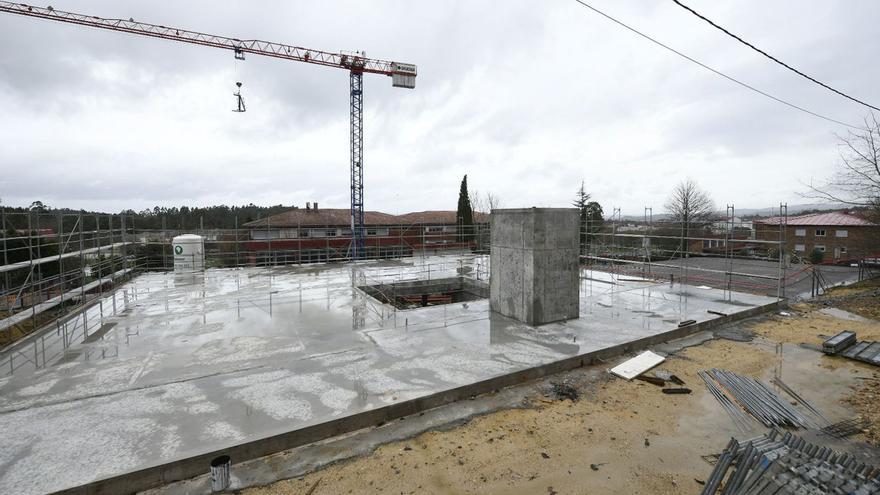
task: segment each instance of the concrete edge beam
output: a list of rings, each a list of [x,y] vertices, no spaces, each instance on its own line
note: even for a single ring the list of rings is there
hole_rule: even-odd
[[[239,444],[220,450],[146,467],[56,492],[65,495],[95,495],[128,494],[203,475],[209,471],[210,462],[218,456],[227,455],[236,463],[251,460],[377,425],[457,401],[588,365],[600,364],[607,360],[654,345],[681,338],[733,322],[743,320],[776,310],[781,306],[779,301],[732,314],[673,329],[662,333],[542,365],[499,376],[391,405],[295,430]]]

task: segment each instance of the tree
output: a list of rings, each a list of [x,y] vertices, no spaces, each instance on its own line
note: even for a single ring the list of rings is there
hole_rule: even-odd
[[[810,254],[810,262],[813,264],[821,264],[824,259],[824,252],[817,248],[814,248]]]
[[[469,197],[472,208],[474,212],[491,213],[492,209],[501,208],[501,201],[498,196],[490,192],[470,191]]]
[[[600,232],[604,224],[604,213],[600,203],[593,201],[589,201],[586,206],[587,231],[589,235],[589,239],[591,239],[595,233]]]
[[[838,135],[838,150],[840,158],[838,169],[826,183],[819,185],[809,184],[809,191],[803,196],[841,203],[856,207],[867,208],[875,221],[880,221],[880,122],[873,112],[864,121],[864,127],[856,131],[850,131],[844,136]]]
[[[686,250],[686,238],[690,236],[691,229],[709,220],[715,209],[714,203],[705,191],[699,188],[696,182],[689,178],[676,185],[665,204],[665,208],[671,216],[673,221],[680,223],[681,231],[680,253],[683,257]]]
[[[604,221],[604,214],[601,205],[594,201],[590,201],[591,195],[585,191],[585,183],[583,180],[575,196],[573,204],[580,212],[579,231],[581,254],[587,254],[588,248],[592,240],[594,234],[600,230]]]
[[[473,212],[467,186],[467,175],[464,175],[461,183],[458,201],[457,212],[457,222],[459,229],[459,236],[462,241],[466,241],[471,239],[471,232],[473,225]]]

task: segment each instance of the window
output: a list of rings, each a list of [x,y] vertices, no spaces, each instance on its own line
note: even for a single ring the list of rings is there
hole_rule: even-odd
[[[795,252],[804,252],[806,251],[805,246],[805,244],[795,244],[794,249]]]
[[[804,228],[799,228],[795,230],[795,236],[804,237],[806,234],[806,229]]]
[[[389,229],[385,228],[370,228],[366,230],[366,235],[369,236],[388,236],[389,232]]]
[[[839,249],[841,254],[847,254],[847,250],[846,246],[841,246]]]
[[[836,230],[836,234],[835,232],[836,237],[840,238],[844,238],[848,237],[848,230]]]
[[[826,250],[825,246],[823,245],[816,245],[813,250],[817,250],[824,253]]]
[[[441,226],[428,226],[424,228],[427,233],[436,233],[443,232],[443,227]]]
[[[327,229],[326,232],[326,236],[329,237],[336,237],[337,235],[337,230],[335,229]]]
[[[822,237],[824,237],[826,234],[826,230],[824,229],[816,229],[815,232],[815,236]]]
[[[302,238],[308,238],[310,233],[309,230],[305,229],[301,229],[299,232],[299,237]]]

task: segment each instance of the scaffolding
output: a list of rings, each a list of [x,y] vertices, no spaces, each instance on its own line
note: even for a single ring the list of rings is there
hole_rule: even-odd
[[[93,305],[99,305],[98,322],[104,315],[105,294],[136,274],[149,271],[171,271],[174,267],[173,238],[184,233],[200,235],[206,243],[205,266],[209,268],[266,267],[352,261],[354,257],[352,230],[332,227],[303,226],[299,229],[279,229],[271,226],[243,228],[236,215],[233,229],[205,228],[201,218],[196,229],[171,229],[163,216],[160,229],[137,228],[135,215],[119,215],[75,213],[33,208],[25,210],[0,207],[2,263],[0,269],[0,352],[10,351],[11,345],[43,328],[56,326],[76,315],[86,334],[91,334],[87,309]],[[377,230],[368,227],[359,259],[395,259],[436,254],[488,253],[489,224],[478,224],[473,226],[387,225]],[[312,233],[312,235],[285,235],[291,231]],[[487,272],[474,275],[488,278]],[[112,299],[107,304],[117,308]]]
[[[157,229],[138,228],[136,214],[102,215],[40,209],[10,211],[0,207],[2,263],[0,267],[0,356],[16,355],[0,365],[14,365],[14,359],[43,363],[72,344],[101,334],[105,317],[116,314],[140,296],[132,289],[119,296],[116,290],[122,283],[143,272],[174,270],[173,237],[184,233],[201,235],[205,242],[205,268],[210,269],[293,266],[352,261],[353,235],[343,227],[253,225],[245,228],[236,216],[231,229],[205,228],[202,220],[192,229],[168,228],[165,218],[152,220]],[[833,269],[818,269],[786,249],[787,206],[783,203],[766,212],[777,217],[776,223],[760,223],[737,217],[734,205],[728,205],[724,215],[683,224],[645,205],[640,216],[624,216],[617,206],[610,217],[600,221],[586,215],[579,232],[580,258],[584,269],[610,272],[614,281],[642,280],[647,284],[679,284],[683,291],[705,286],[724,290],[725,298],[732,301],[738,291],[785,298],[818,296],[841,279]],[[433,272],[445,268],[423,261],[433,256],[472,254],[481,260],[472,273],[460,274],[487,283],[489,274],[490,227],[488,223],[465,227],[458,225],[391,225],[367,229],[362,257],[375,260],[407,259],[423,265],[418,277],[431,281]],[[391,276],[382,281],[357,279],[353,273],[352,286],[373,285],[402,282]],[[864,277],[869,268],[860,264],[852,278]]]

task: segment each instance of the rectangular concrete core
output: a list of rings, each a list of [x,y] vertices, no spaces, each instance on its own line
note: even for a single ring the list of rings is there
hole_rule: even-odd
[[[490,303],[491,310],[531,325],[538,325],[579,317],[579,252],[578,239],[579,211],[573,208],[527,208],[523,209],[493,209],[491,222]]]

